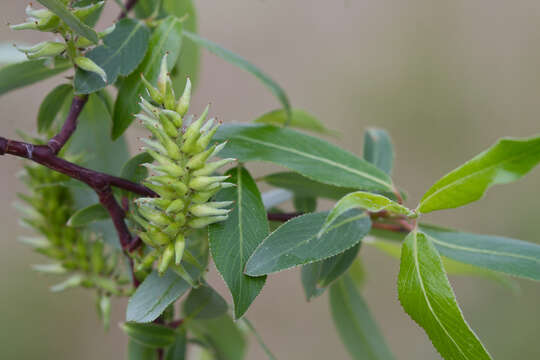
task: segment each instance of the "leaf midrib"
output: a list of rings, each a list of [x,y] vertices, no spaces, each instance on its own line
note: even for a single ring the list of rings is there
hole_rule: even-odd
[[[103,66],[105,66],[114,58],[119,54],[121,50],[125,48],[131,39],[131,38],[135,36],[135,35],[142,26],[143,25],[139,22],[138,22],[135,27],[126,38],[124,42],[122,44],[103,64]],[[110,48],[112,47],[104,43],[103,47],[111,49]]]
[[[464,357],[465,359],[469,359],[458,344],[449,333],[443,324],[438,317],[433,308],[430,301],[424,285],[424,281],[420,271],[420,264],[418,259],[417,240],[417,232],[413,232],[413,253],[414,263],[422,293],[426,301],[426,303],[431,313],[441,328],[454,344],[459,351]]]
[[[239,139],[250,142],[256,143],[270,147],[287,152],[302,156],[310,159],[322,162],[335,167],[340,168],[349,172],[360,176],[379,184],[384,185],[387,189],[392,190],[392,185],[380,179],[355,169],[339,163],[333,161],[329,159],[313,155],[305,152],[290,148],[275,144],[260,140],[256,140],[251,138],[240,135],[235,135],[233,138]]]

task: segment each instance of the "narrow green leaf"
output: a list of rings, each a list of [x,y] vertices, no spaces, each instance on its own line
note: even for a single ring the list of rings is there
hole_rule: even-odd
[[[360,247],[360,243],[342,253],[322,261],[317,262],[305,265],[302,267],[301,276],[302,283],[307,302],[308,301],[323,294],[327,287],[346,273],[353,264],[357,257]]]
[[[494,281],[515,291],[519,288],[519,285],[512,279],[500,273],[454,260],[444,256],[440,256],[445,270],[448,275],[463,276],[471,276],[480,277]],[[401,244],[402,238],[398,241],[390,241],[377,238],[366,238],[363,243],[372,246],[398,260],[401,258]],[[378,236],[385,235],[378,231]],[[424,231],[424,226],[421,226],[422,231]]]
[[[211,252],[216,266],[226,283],[233,297],[235,318],[240,318],[247,310],[253,301],[260,292],[265,283],[266,277],[250,277],[243,274],[246,263],[253,252],[269,233],[269,227],[266,214],[258,188],[248,171],[240,166],[230,170],[227,174],[232,177],[227,181],[235,183],[236,187],[222,190],[216,196],[216,201],[234,201],[234,208],[226,221],[213,224],[209,228],[209,239]]]
[[[297,197],[317,197],[337,200],[350,193],[357,190],[354,188],[346,188],[329,185],[318,182],[305,177],[297,173],[291,172],[279,172],[264,176],[263,180],[272,186],[287,189],[293,192]]]
[[[83,22],[87,25],[93,28],[98,21],[103,11],[104,6],[103,6],[85,18],[84,17]],[[83,7],[95,4],[104,0],[78,0],[73,3],[73,7]]]
[[[378,168],[391,175],[394,159],[394,151],[390,136],[384,129],[370,128],[366,130],[364,137],[364,158],[369,162],[373,164]]]
[[[70,218],[67,223],[68,226],[74,227],[78,227],[85,226],[96,221],[104,220],[109,218],[109,213],[102,205],[98,203],[79,210],[74,213]]]
[[[127,129],[134,119],[133,114],[137,112],[139,108],[138,103],[138,97],[144,94],[144,86],[140,77],[142,73],[152,84],[156,81],[159,71],[160,63],[164,55],[168,52],[168,65],[169,71],[174,66],[180,53],[182,41],[182,21],[175,17],[167,16],[153,32],[148,45],[148,50],[143,61],[137,69],[132,74],[122,81],[117,98],[114,111],[112,135],[113,139],[117,138]]]
[[[90,27],[80,20],[72,13],[68,9],[65,4],[58,0],[38,0],[39,4],[40,3],[49,9],[68,25],[68,27],[78,34],[84,37],[89,40],[95,44],[99,43],[99,39],[97,33]]]
[[[159,317],[164,310],[186,292],[191,286],[172,270],[168,270],[161,278],[155,270],[149,275],[137,289],[128,302],[127,312],[126,317],[127,321],[142,322],[140,323],[150,322]]]
[[[287,96],[285,92],[278,84],[256,67],[240,56],[229,51],[216,44],[193,33],[186,31],[184,31],[185,36],[214,54],[235,65],[251,73],[261,81],[278,99],[287,113],[291,113],[291,107]]]
[[[295,196],[293,199],[293,204],[296,211],[300,213],[308,213],[315,212],[317,208],[317,199],[314,197],[303,197]]]
[[[30,60],[0,67],[0,96],[8,92],[46,79],[63,72],[71,67],[71,63],[66,60],[58,60],[54,62],[54,65],[48,67],[48,60]]]
[[[352,279],[346,275],[336,282],[330,288],[330,305],[334,323],[342,340],[353,359],[364,360],[389,360],[394,358],[370,313],[367,305],[358,291]]]
[[[327,216],[327,212],[309,214],[297,217],[282,225],[262,242],[249,259],[246,266],[245,273],[251,276],[258,276],[280,271],[299,265],[303,265],[328,258],[341,253],[359,243],[364,236],[370,231],[371,221],[366,213],[355,210],[351,210],[338,218],[335,223],[320,236],[317,236]]]
[[[77,94],[86,94],[91,93],[103,88],[107,85],[114,84],[119,76],[128,76],[137,68],[145,56],[148,46],[148,41],[150,33],[144,23],[133,19],[125,18],[116,23],[114,31],[103,38],[103,44],[94,48],[87,53],[85,55],[105,71],[107,75],[107,84],[101,77],[95,73],[77,69],[74,82],[75,90]]]
[[[419,228],[428,236],[439,252],[446,257],[468,264],[504,273],[511,275],[530,279],[540,281],[540,245],[513,239],[497,236],[481,235],[454,231],[431,226],[424,225]]]
[[[167,351],[165,358],[165,360],[185,360],[186,356],[187,348],[187,338],[185,329],[182,327],[176,331],[176,337],[175,341],[171,347]]]
[[[126,322],[121,325],[122,328],[131,339],[142,345],[156,349],[159,348],[163,348],[172,345],[176,338],[175,330],[166,326],[153,323],[142,323]]]
[[[38,131],[41,133],[45,133],[49,130],[60,111],[67,98],[68,100],[72,96],[73,90],[72,86],[68,84],[63,84],[54,88],[45,98],[41,104],[38,113],[37,123],[38,125]]]
[[[300,109],[291,109],[290,117],[284,109],[279,109],[267,113],[254,120],[255,123],[260,123],[278,126],[288,126],[299,129],[311,131],[327,135],[337,136],[338,133],[329,129],[317,118],[305,111]]]
[[[242,332],[229,315],[224,315],[219,318],[214,319],[198,320],[190,321],[186,324],[193,333],[202,338],[212,347],[216,356],[216,360],[243,360],[246,355],[246,341]]]
[[[491,359],[487,351],[466,322],[456,301],[454,293],[448,280],[439,255],[435,247],[425,234],[414,230],[407,237],[402,248],[400,272],[398,278],[398,287],[399,299],[404,309],[426,332],[435,347],[444,359],[472,360]]]
[[[392,191],[393,187],[391,179],[383,172],[367,162],[344,150],[320,139],[285,128],[280,128],[269,125],[222,125],[216,134],[215,141],[222,141],[228,140],[228,144],[222,152],[222,156],[238,158],[242,162],[259,160],[275,163],[289,168],[313,180],[332,185],[366,190],[381,191]]]
[[[153,162],[153,158],[146,152],[141,153],[136,155],[126,162],[122,168],[121,177],[131,181],[139,183],[143,180],[148,176],[148,171],[146,167],[141,166],[141,164]]]
[[[152,14],[157,13],[155,14],[160,14],[163,1],[162,0],[158,1],[154,0],[138,0],[134,8],[136,17],[140,19],[144,19],[149,18]],[[157,5],[161,8],[156,9]]]
[[[180,55],[176,64],[171,74],[174,89],[177,94],[181,94],[183,92],[187,78],[189,77],[193,88],[197,87],[200,64],[200,49],[198,44],[184,36]],[[186,17],[183,23],[184,30],[196,34],[198,30],[197,18],[197,14],[193,0],[163,0],[163,9],[166,13],[182,18]]]
[[[480,199],[489,187],[498,184],[506,184],[517,180],[534,168],[540,161],[540,136],[524,139],[504,138],[500,140],[493,146],[446,175],[434,184],[424,195],[418,207],[419,211],[423,213],[462,206]]]
[[[200,288],[192,289],[183,304],[183,312],[186,318],[193,319],[210,319],[222,316],[227,312],[228,308],[227,302],[214,289],[209,286],[200,286]]]
[[[339,216],[353,208],[361,209],[373,212],[377,212],[385,210],[392,214],[403,215],[411,217],[415,217],[414,212],[407,208],[381,195],[360,191],[358,191],[347,195],[338,201],[330,212],[321,230],[321,233],[325,231]]]

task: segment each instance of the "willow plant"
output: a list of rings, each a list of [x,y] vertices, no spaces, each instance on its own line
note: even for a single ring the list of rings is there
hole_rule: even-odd
[[[63,279],[50,289],[57,292],[80,286],[94,293],[106,328],[110,323],[111,297],[129,297],[125,320],[120,325],[129,338],[128,359],[187,359],[189,346],[198,349],[188,354],[201,359],[240,360],[246,358],[246,334],[256,331],[245,315],[265,284],[268,275],[296,267],[301,268],[301,282],[308,302],[328,292],[334,325],[352,359],[395,359],[362,297],[360,253],[363,246],[373,246],[401,260],[396,289],[403,309],[426,333],[441,356],[448,360],[491,359],[491,355],[465,320],[446,274],[457,273],[508,281],[507,276],[540,280],[540,245],[498,236],[474,234],[423,223],[424,213],[457,208],[481,199],[490,186],[514,182],[529,172],[540,162],[540,135],[523,139],[505,138],[441,178],[425,194],[417,206],[406,206],[406,193],[397,186],[391,174],[395,155],[389,135],[383,129],[367,129],[362,158],[308,132],[323,136],[333,133],[308,112],[292,107],[284,90],[263,72],[239,56],[197,35],[197,15],[192,0],[128,0],[115,23],[98,33],[94,28],[104,8],[104,0],[38,0],[43,8],[26,7],[27,20],[11,29],[51,33],[50,40],[30,46],[16,45],[28,59],[0,67],[0,95],[68,71],[61,84],[46,94],[37,116],[37,135],[24,135],[22,141],[0,137],[0,153],[27,159],[20,177],[29,190],[20,196],[21,223],[35,231],[35,236],[20,238],[50,261],[44,265],[33,265],[34,270]],[[196,86],[201,48],[207,50],[256,76],[277,98],[282,108],[261,115],[251,125],[210,120],[208,106],[199,118],[188,115],[192,92]],[[233,297],[231,305],[206,281],[208,264],[212,260]],[[131,157],[125,144],[126,130],[139,124],[147,130],[140,151]],[[287,169],[254,179],[248,169],[252,162],[269,162]],[[330,212],[319,210],[317,199],[329,199],[335,202]],[[259,185],[270,185],[276,189],[260,194]],[[283,210],[286,202],[293,201],[294,213]],[[254,333],[269,358],[276,358]]]

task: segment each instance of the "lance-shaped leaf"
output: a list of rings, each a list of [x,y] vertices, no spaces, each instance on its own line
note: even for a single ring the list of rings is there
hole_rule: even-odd
[[[137,68],[145,56],[148,46],[149,30],[142,22],[131,19],[123,19],[116,23],[114,31],[103,38],[103,44],[89,51],[85,56],[90,59],[107,73],[107,83],[101,77],[95,73],[77,69],[74,82],[76,94],[86,94],[94,92],[104,87],[109,84],[114,84],[119,76],[128,76]]]
[[[97,221],[104,220],[109,218],[109,213],[102,205],[98,203],[79,210],[74,213],[67,222],[67,226],[76,227],[84,226]]]
[[[273,186],[290,190],[297,196],[302,197],[311,197],[313,196],[337,200],[350,193],[355,191],[357,189],[339,187],[325,184],[312,180],[297,173],[291,172],[280,172],[267,175],[263,178],[264,181]]]
[[[251,73],[261,81],[277,98],[281,103],[284,109],[287,113],[291,112],[290,104],[287,96],[285,92],[278,84],[256,67],[240,56],[229,51],[216,44],[193,33],[186,31],[184,31],[185,36],[200,46],[205,48],[214,54],[235,65]]]
[[[370,217],[365,213],[356,210],[352,210],[340,216],[319,238],[318,233],[327,215],[327,212],[309,214],[297,217],[282,225],[262,242],[247,262],[245,273],[251,276],[259,276],[318,261],[337,255],[354,246],[369,232],[371,225]]]
[[[38,113],[38,131],[41,133],[46,133],[50,128],[60,111],[62,107],[66,100],[71,98],[73,93],[73,89],[71,85],[67,84],[62,84],[53,89],[45,98],[41,104]]]
[[[515,181],[523,176],[536,166],[540,161],[540,136],[524,139],[505,138],[500,140],[493,146],[446,175],[434,184],[424,195],[418,207],[419,212],[427,213],[432,211],[459,207],[480,199],[489,187],[498,184],[505,184]]]
[[[344,275],[354,262],[359,252],[361,243],[336,256],[324,260],[319,262],[309,264],[302,267],[301,277],[303,286],[307,301],[309,301],[313,298],[321,295],[328,286]]]
[[[63,72],[70,68],[72,66],[69,61],[62,59],[55,60],[53,65],[49,66],[48,61],[44,59],[34,60],[25,61],[0,67],[0,96],[8,92],[46,79]]]
[[[129,126],[134,119],[133,114],[139,110],[139,96],[144,94],[144,85],[141,80],[142,73],[148,81],[154,84],[158,76],[161,60],[168,51],[167,64],[170,71],[179,57],[182,41],[182,21],[174,16],[167,16],[153,32],[148,45],[148,50],[144,59],[138,68],[132,74],[122,81],[114,108],[112,136],[114,140],[121,135]]]
[[[176,337],[175,330],[169,327],[162,325],[151,323],[138,323],[128,322],[121,325],[122,328],[131,339],[146,347],[150,347],[155,349],[159,348],[163,348],[173,344]]]
[[[186,332],[184,328],[181,328],[176,331],[176,337],[175,341],[172,346],[170,346],[165,357],[165,360],[185,360],[187,351],[187,336]]]
[[[314,180],[331,185],[367,190],[382,191],[392,191],[393,187],[389,176],[369,163],[338,147],[320,139],[286,128],[280,128],[269,125],[225,125],[220,127],[215,136],[216,141],[228,141],[227,145],[222,152],[222,156],[238,158],[242,162],[259,160],[278,164],[286,167]]]
[[[95,44],[97,44],[99,40],[97,33],[90,27],[78,18],[70,11],[68,9],[64,3],[58,0],[38,0],[39,4],[40,3],[49,9],[68,25],[69,28],[79,35],[81,35]]]
[[[369,311],[367,305],[358,291],[354,282],[350,277],[346,275],[336,282],[330,288],[330,305],[333,318],[335,325],[342,340],[353,359],[364,360],[392,360],[394,358],[387,345]]]
[[[384,129],[371,128],[366,130],[364,137],[364,146],[363,155],[366,160],[385,172],[390,175],[393,167],[394,157],[394,151],[390,136]]]
[[[151,322],[161,315],[164,310],[186,292],[191,287],[184,279],[171,270],[168,270],[163,276],[159,276],[157,271],[153,271],[143,282],[137,289],[128,302],[127,313],[126,317],[127,321],[140,322]]]
[[[435,247],[425,234],[414,230],[407,236],[402,249],[400,270],[398,278],[398,289],[399,299],[404,309],[426,332],[435,347],[444,359],[451,360],[488,360],[492,358],[466,322],[456,301],[454,293],[448,280],[439,255]]]
[[[286,111],[282,109],[278,109],[267,113],[254,120],[255,123],[261,123],[279,126],[283,126],[287,125],[291,127],[315,132],[327,135],[337,136],[337,132],[330,130],[317,118],[305,111],[300,109],[292,109],[289,117]]]
[[[218,270],[223,277],[233,297],[235,318],[239,318],[243,315],[264,286],[266,277],[250,277],[243,274],[246,263],[253,252],[268,234],[269,228],[265,209],[262,202],[261,196],[254,181],[246,169],[239,166],[229,171],[230,180],[238,186],[220,191],[216,196],[216,201],[234,201],[234,208],[226,221],[213,224],[209,228],[209,235],[210,249],[215,263]]]
[[[141,344],[133,339],[129,339],[127,349],[127,360],[157,360],[157,353],[155,348],[146,346]]]
[[[337,202],[334,207],[330,212],[323,226],[320,231],[321,234],[341,215],[351,209],[356,208],[366,210],[372,212],[377,212],[385,210],[392,214],[403,215],[411,217],[415,216],[413,211],[401,205],[400,204],[381,195],[360,191],[358,191],[347,195]]]
[[[515,292],[519,292],[519,284],[512,279],[501,273],[484,268],[457,261],[441,255],[441,260],[445,270],[448,275],[459,276],[471,276],[480,277],[494,281],[509,288]],[[362,242],[367,245],[372,246],[392,257],[399,260],[401,257],[401,243],[405,235],[403,235],[401,239],[396,239],[393,241],[383,240],[382,238],[366,237],[367,238]],[[390,232],[377,231],[374,236],[386,237],[385,235],[390,235]],[[420,226],[423,232],[425,230],[425,226]]]
[[[504,273],[509,275],[527,278],[538,281],[540,281],[540,245],[504,237],[487,235],[481,235],[454,231],[425,225],[420,228],[429,238],[434,244],[439,252],[446,257],[468,264]]]

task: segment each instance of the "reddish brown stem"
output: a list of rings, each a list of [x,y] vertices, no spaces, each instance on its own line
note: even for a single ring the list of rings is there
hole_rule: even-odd
[[[84,106],[88,100],[88,95],[81,96],[74,96],[69,113],[59,133],[52,138],[48,142],[48,146],[53,154],[56,155],[62,148],[69,139],[75,130],[76,130],[78,117],[82,111]]]
[[[120,20],[126,17],[129,12],[136,4],[138,0],[127,0],[127,1],[125,4],[124,8],[120,14],[118,18],[118,20]]]

